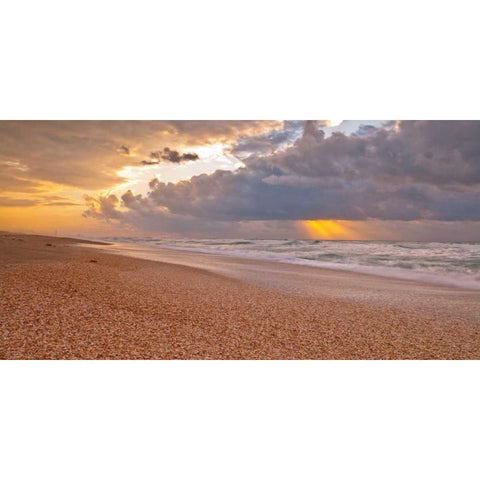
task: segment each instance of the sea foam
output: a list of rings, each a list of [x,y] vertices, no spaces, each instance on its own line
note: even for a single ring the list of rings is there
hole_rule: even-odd
[[[363,273],[410,280],[451,285],[468,288],[480,289],[480,243],[399,242],[377,241],[333,241],[284,239],[280,240],[226,239],[193,239],[189,238],[175,239],[148,237],[110,237],[103,240],[156,247],[169,248],[253,259],[266,260]]]

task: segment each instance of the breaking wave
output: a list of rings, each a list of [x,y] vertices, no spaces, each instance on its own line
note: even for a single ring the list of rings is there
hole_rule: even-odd
[[[424,282],[445,284],[469,288],[480,289],[480,243],[398,242],[376,241],[334,241],[282,239],[278,240],[224,239],[171,239],[147,237],[131,237],[127,238],[111,237],[102,240],[117,242],[125,242],[145,245],[254,259],[275,261],[364,273]]]

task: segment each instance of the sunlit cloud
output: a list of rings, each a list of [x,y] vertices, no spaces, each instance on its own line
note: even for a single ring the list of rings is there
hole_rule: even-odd
[[[3,209],[0,228],[38,228],[59,223],[88,230],[92,224],[101,231],[138,229],[153,232],[235,235],[288,235],[327,239],[392,238],[430,238],[435,227],[435,239],[445,232],[444,238],[478,239],[480,188],[480,122],[388,121],[295,120],[291,121],[236,121],[0,122],[0,203]],[[85,205],[85,198],[95,199]]]
[[[151,165],[133,166],[126,166],[117,171],[117,175],[125,179],[125,181],[111,189],[107,192],[119,195],[130,189],[134,194],[146,194],[150,189],[149,184],[151,180],[155,178],[164,183],[176,183],[190,179],[194,176],[204,174],[209,175],[218,170],[233,171],[245,165],[228,152],[225,145],[218,143],[217,144],[204,146],[197,146],[194,149],[199,158],[198,160],[175,163],[160,163]]]
[[[342,120],[326,120],[327,124],[327,126],[331,128],[334,127],[338,126],[344,121]]]

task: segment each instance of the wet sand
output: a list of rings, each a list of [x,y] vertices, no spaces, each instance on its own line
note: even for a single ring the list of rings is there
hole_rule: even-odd
[[[144,259],[106,252],[121,253],[113,246],[80,246],[77,240],[52,237],[0,234],[0,358],[5,359],[446,359],[480,359],[480,292],[308,267],[226,258],[188,252],[158,250],[154,261],[144,251],[136,254]]]

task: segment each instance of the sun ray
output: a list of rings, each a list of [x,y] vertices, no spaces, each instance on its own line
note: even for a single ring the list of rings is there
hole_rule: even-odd
[[[302,222],[302,225],[306,230],[310,238],[317,239],[338,240],[342,239],[349,240],[358,239],[359,237],[358,232],[353,227],[352,222],[337,220],[320,220],[306,220]]]

